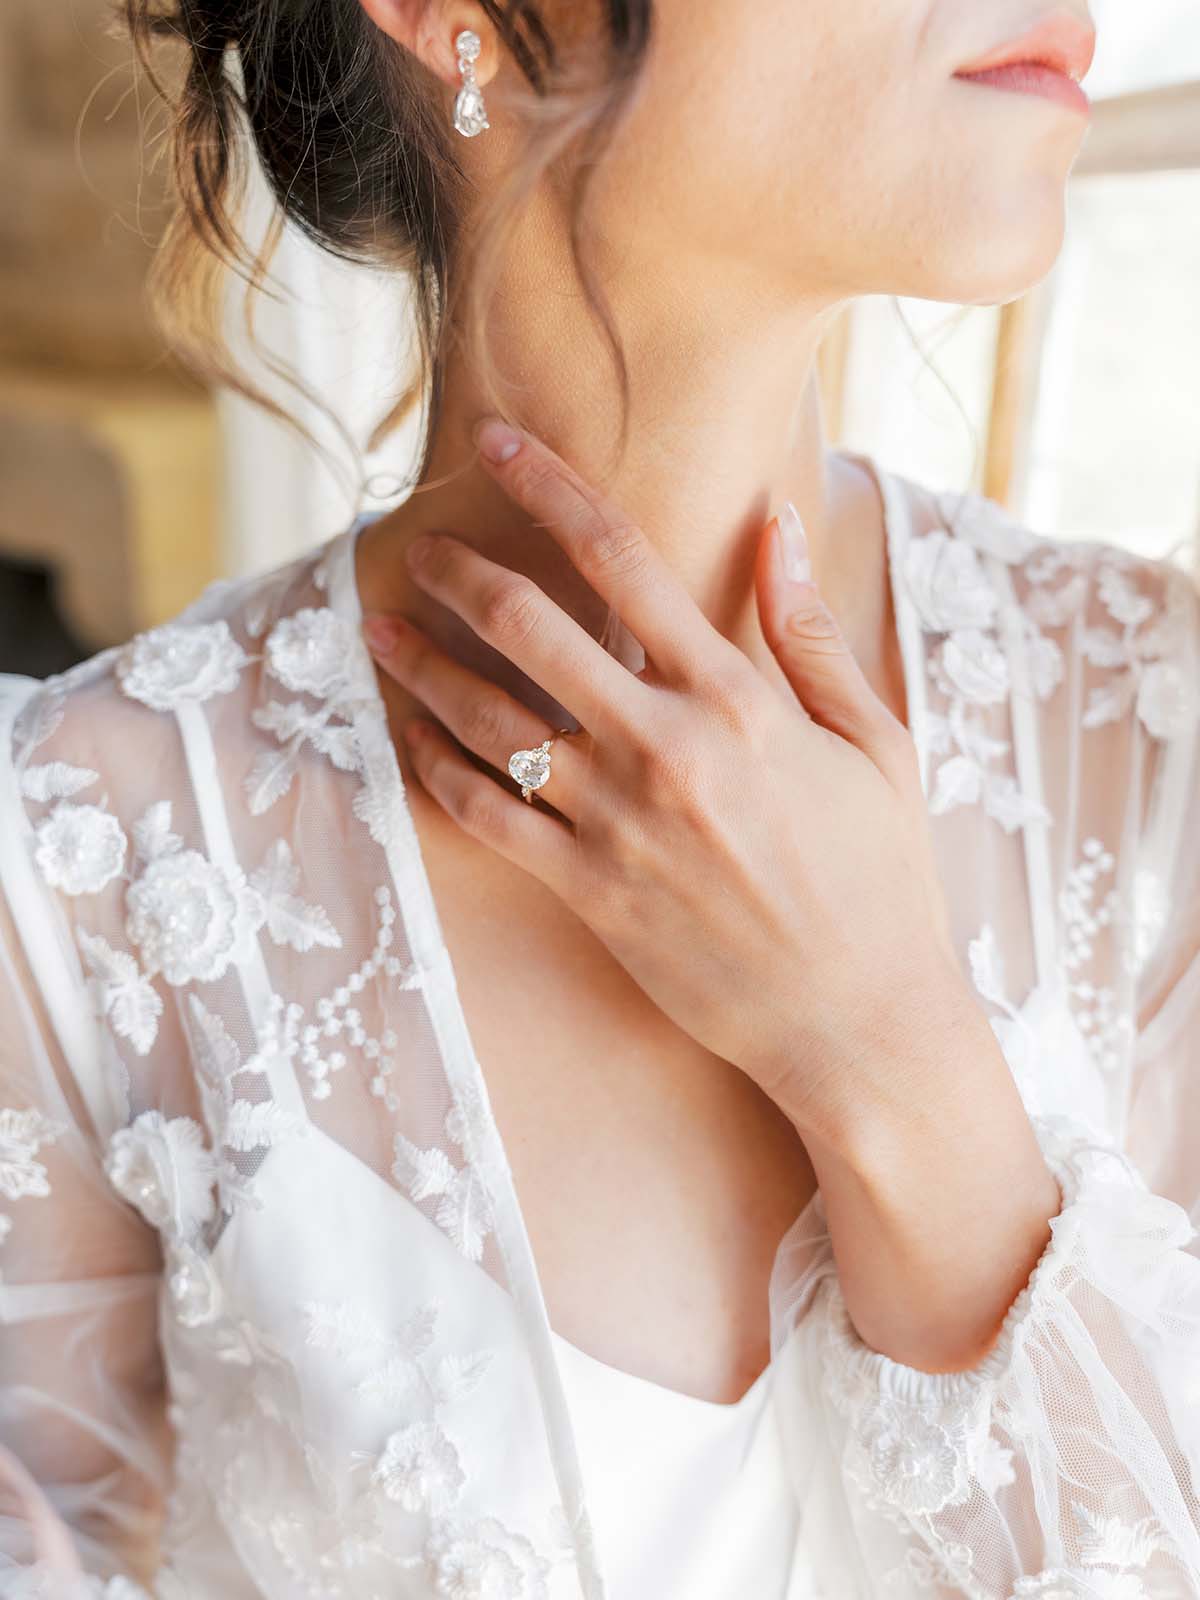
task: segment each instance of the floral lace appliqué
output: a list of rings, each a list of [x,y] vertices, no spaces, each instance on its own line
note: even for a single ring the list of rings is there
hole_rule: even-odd
[[[36,1109],[2,1108],[0,1112],[0,1194],[13,1201],[25,1198],[47,1198],[52,1194],[47,1169],[36,1157],[41,1147],[56,1141],[66,1130],[65,1125],[52,1120]],[[0,1212],[0,1245],[4,1242],[12,1228],[12,1218]]]
[[[35,858],[46,882],[69,895],[96,894],[121,874],[125,861],[127,838],[117,818],[103,807],[60,800],[35,829]]]
[[[248,659],[224,620],[205,624],[173,622],[135,636],[116,658],[115,674],[124,694],[156,710],[169,712],[187,703],[198,703],[235,690]]]
[[[929,753],[940,757],[930,804],[931,814],[940,815],[962,805],[981,805],[1008,833],[1030,821],[1051,821],[1047,808],[1025,796],[1014,774],[995,770],[995,765],[1012,747],[991,729],[991,709],[1008,704],[1011,688],[1008,658],[995,637],[1001,602],[981,560],[981,552],[1011,562],[1021,559],[1035,544],[1034,536],[1020,529],[983,498],[968,496],[954,508],[955,538],[944,527],[910,539],[904,553],[903,578],[925,632],[944,635],[927,664],[928,673],[947,704],[945,712],[928,711],[924,722]],[[1062,676],[1061,651],[1029,619],[1017,613],[1025,638],[1032,685],[1040,698],[1048,697]],[[943,512],[950,512],[950,501],[944,496]]]

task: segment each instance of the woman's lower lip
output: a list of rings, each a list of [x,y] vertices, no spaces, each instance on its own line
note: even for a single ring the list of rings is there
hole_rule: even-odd
[[[980,84],[1011,92],[1037,95],[1054,100],[1086,115],[1090,114],[1091,105],[1087,94],[1079,84],[1065,74],[1048,66],[1032,63],[1014,63],[968,74],[964,73],[955,75],[965,82]]]

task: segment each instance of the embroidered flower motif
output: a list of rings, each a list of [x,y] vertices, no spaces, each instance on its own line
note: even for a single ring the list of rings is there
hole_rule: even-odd
[[[140,952],[147,974],[162,973],[168,983],[174,985],[219,979],[231,964],[246,958],[264,913],[260,901],[239,869],[226,870],[192,849],[167,853],[150,862],[129,889],[126,900],[126,934]]]
[[[1125,569],[1132,560],[1115,551],[1099,568],[1096,588],[1111,618],[1122,627],[1120,632],[1101,626],[1087,628],[1080,637],[1083,654],[1094,666],[1110,669],[1111,677],[1091,691],[1081,724],[1086,728],[1095,728],[1120,719],[1131,705],[1150,736],[1166,741],[1186,731],[1200,715],[1200,692],[1181,666],[1186,632],[1176,587],[1171,586],[1161,608],[1135,585]]]
[[[948,717],[929,712],[926,719],[928,749],[936,755],[956,750],[940,763],[929,808],[932,815],[940,815],[960,805],[982,801],[986,812],[1010,833],[1028,821],[1052,821],[1048,808],[1024,795],[1012,773],[993,771],[993,764],[1011,749],[1008,741],[994,738],[967,714],[965,699],[961,695],[951,698]]]
[[[193,1236],[215,1213],[213,1188],[217,1164],[211,1151],[205,1146],[203,1129],[189,1117],[165,1118],[157,1109],[141,1113],[129,1126],[112,1135],[103,1165],[113,1187],[156,1229],[170,1229],[183,1238]]]
[[[220,1284],[208,1258],[188,1244],[178,1240],[172,1242],[167,1263],[166,1284],[176,1318],[184,1327],[195,1328],[214,1321],[220,1312],[222,1299]]]
[[[1033,552],[1039,541],[1038,534],[1012,518],[997,502],[973,490],[960,494],[949,492],[937,496],[938,507],[947,527],[952,530],[956,539],[962,540],[983,554],[992,555],[1009,564],[1021,563]]]
[[[446,1434],[435,1422],[419,1421],[408,1425],[388,1437],[372,1473],[372,1481],[380,1486],[385,1494],[409,1512],[437,1511],[456,1499],[465,1481],[457,1452]]]
[[[969,1485],[965,1458],[943,1426],[912,1408],[883,1397],[873,1403],[860,1423],[859,1438],[867,1453],[874,1478],[890,1501],[911,1514],[921,1515],[935,1512],[966,1497]]]
[[[35,854],[37,863],[47,883],[69,895],[97,893],[121,873],[124,864],[127,840],[118,820],[112,813],[96,805],[78,804],[63,800],[37,825]]]
[[[524,1536],[514,1533],[496,1519],[489,1516],[469,1525],[444,1520],[433,1532],[426,1546],[426,1555],[433,1568],[437,1594],[447,1600],[547,1600],[546,1578],[551,1566]]]
[[[947,532],[940,529],[910,540],[905,555],[904,578],[926,631],[948,633],[959,628],[985,628],[991,625],[997,609],[996,594],[986,578],[976,551],[968,545],[951,538]]]
[[[1009,676],[1007,659],[994,640],[978,628],[956,629],[943,643],[940,655],[941,668],[951,689],[971,701],[982,704],[999,704],[1007,699],[1009,691]]]
[[[115,672],[124,694],[156,710],[168,711],[186,703],[198,703],[235,689],[248,659],[224,620],[204,624],[170,623],[135,636],[117,657]]]
[[[66,1130],[63,1124],[51,1120],[37,1109],[0,1108],[0,1192],[11,1201],[26,1197],[49,1197],[51,1190],[46,1169],[35,1157],[42,1145],[52,1143]]]
[[[1174,662],[1154,661],[1142,670],[1137,686],[1136,713],[1152,737],[1161,740],[1169,740],[1184,732],[1196,717],[1196,692],[1180,668]]]
[[[347,664],[354,641],[348,623],[328,607],[302,609],[276,623],[267,638],[265,647],[268,672],[289,689],[324,699],[333,698],[345,689],[347,681]]]

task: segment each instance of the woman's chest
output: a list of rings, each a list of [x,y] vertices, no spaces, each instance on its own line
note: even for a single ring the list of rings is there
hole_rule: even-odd
[[[442,850],[442,829],[417,804],[425,859],[464,1012],[510,1167],[553,1330],[608,1364],[703,1398],[729,1403],[739,1397],[768,1362],[767,1285],[779,1240],[816,1188],[811,1164],[797,1132],[774,1104],[739,1070],[699,1046],[656,1008],[582,921],[535,880],[458,842]]]

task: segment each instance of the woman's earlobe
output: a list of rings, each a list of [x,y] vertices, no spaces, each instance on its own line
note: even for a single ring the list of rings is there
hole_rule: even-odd
[[[468,78],[486,83],[495,72],[494,53],[489,47],[492,34],[484,12],[480,6],[425,0],[359,0],[362,9],[375,25],[395,42],[403,46],[440,80],[464,89],[469,87]],[[459,49],[459,42],[465,35],[474,40],[473,53]],[[464,54],[468,70],[464,72]]]

